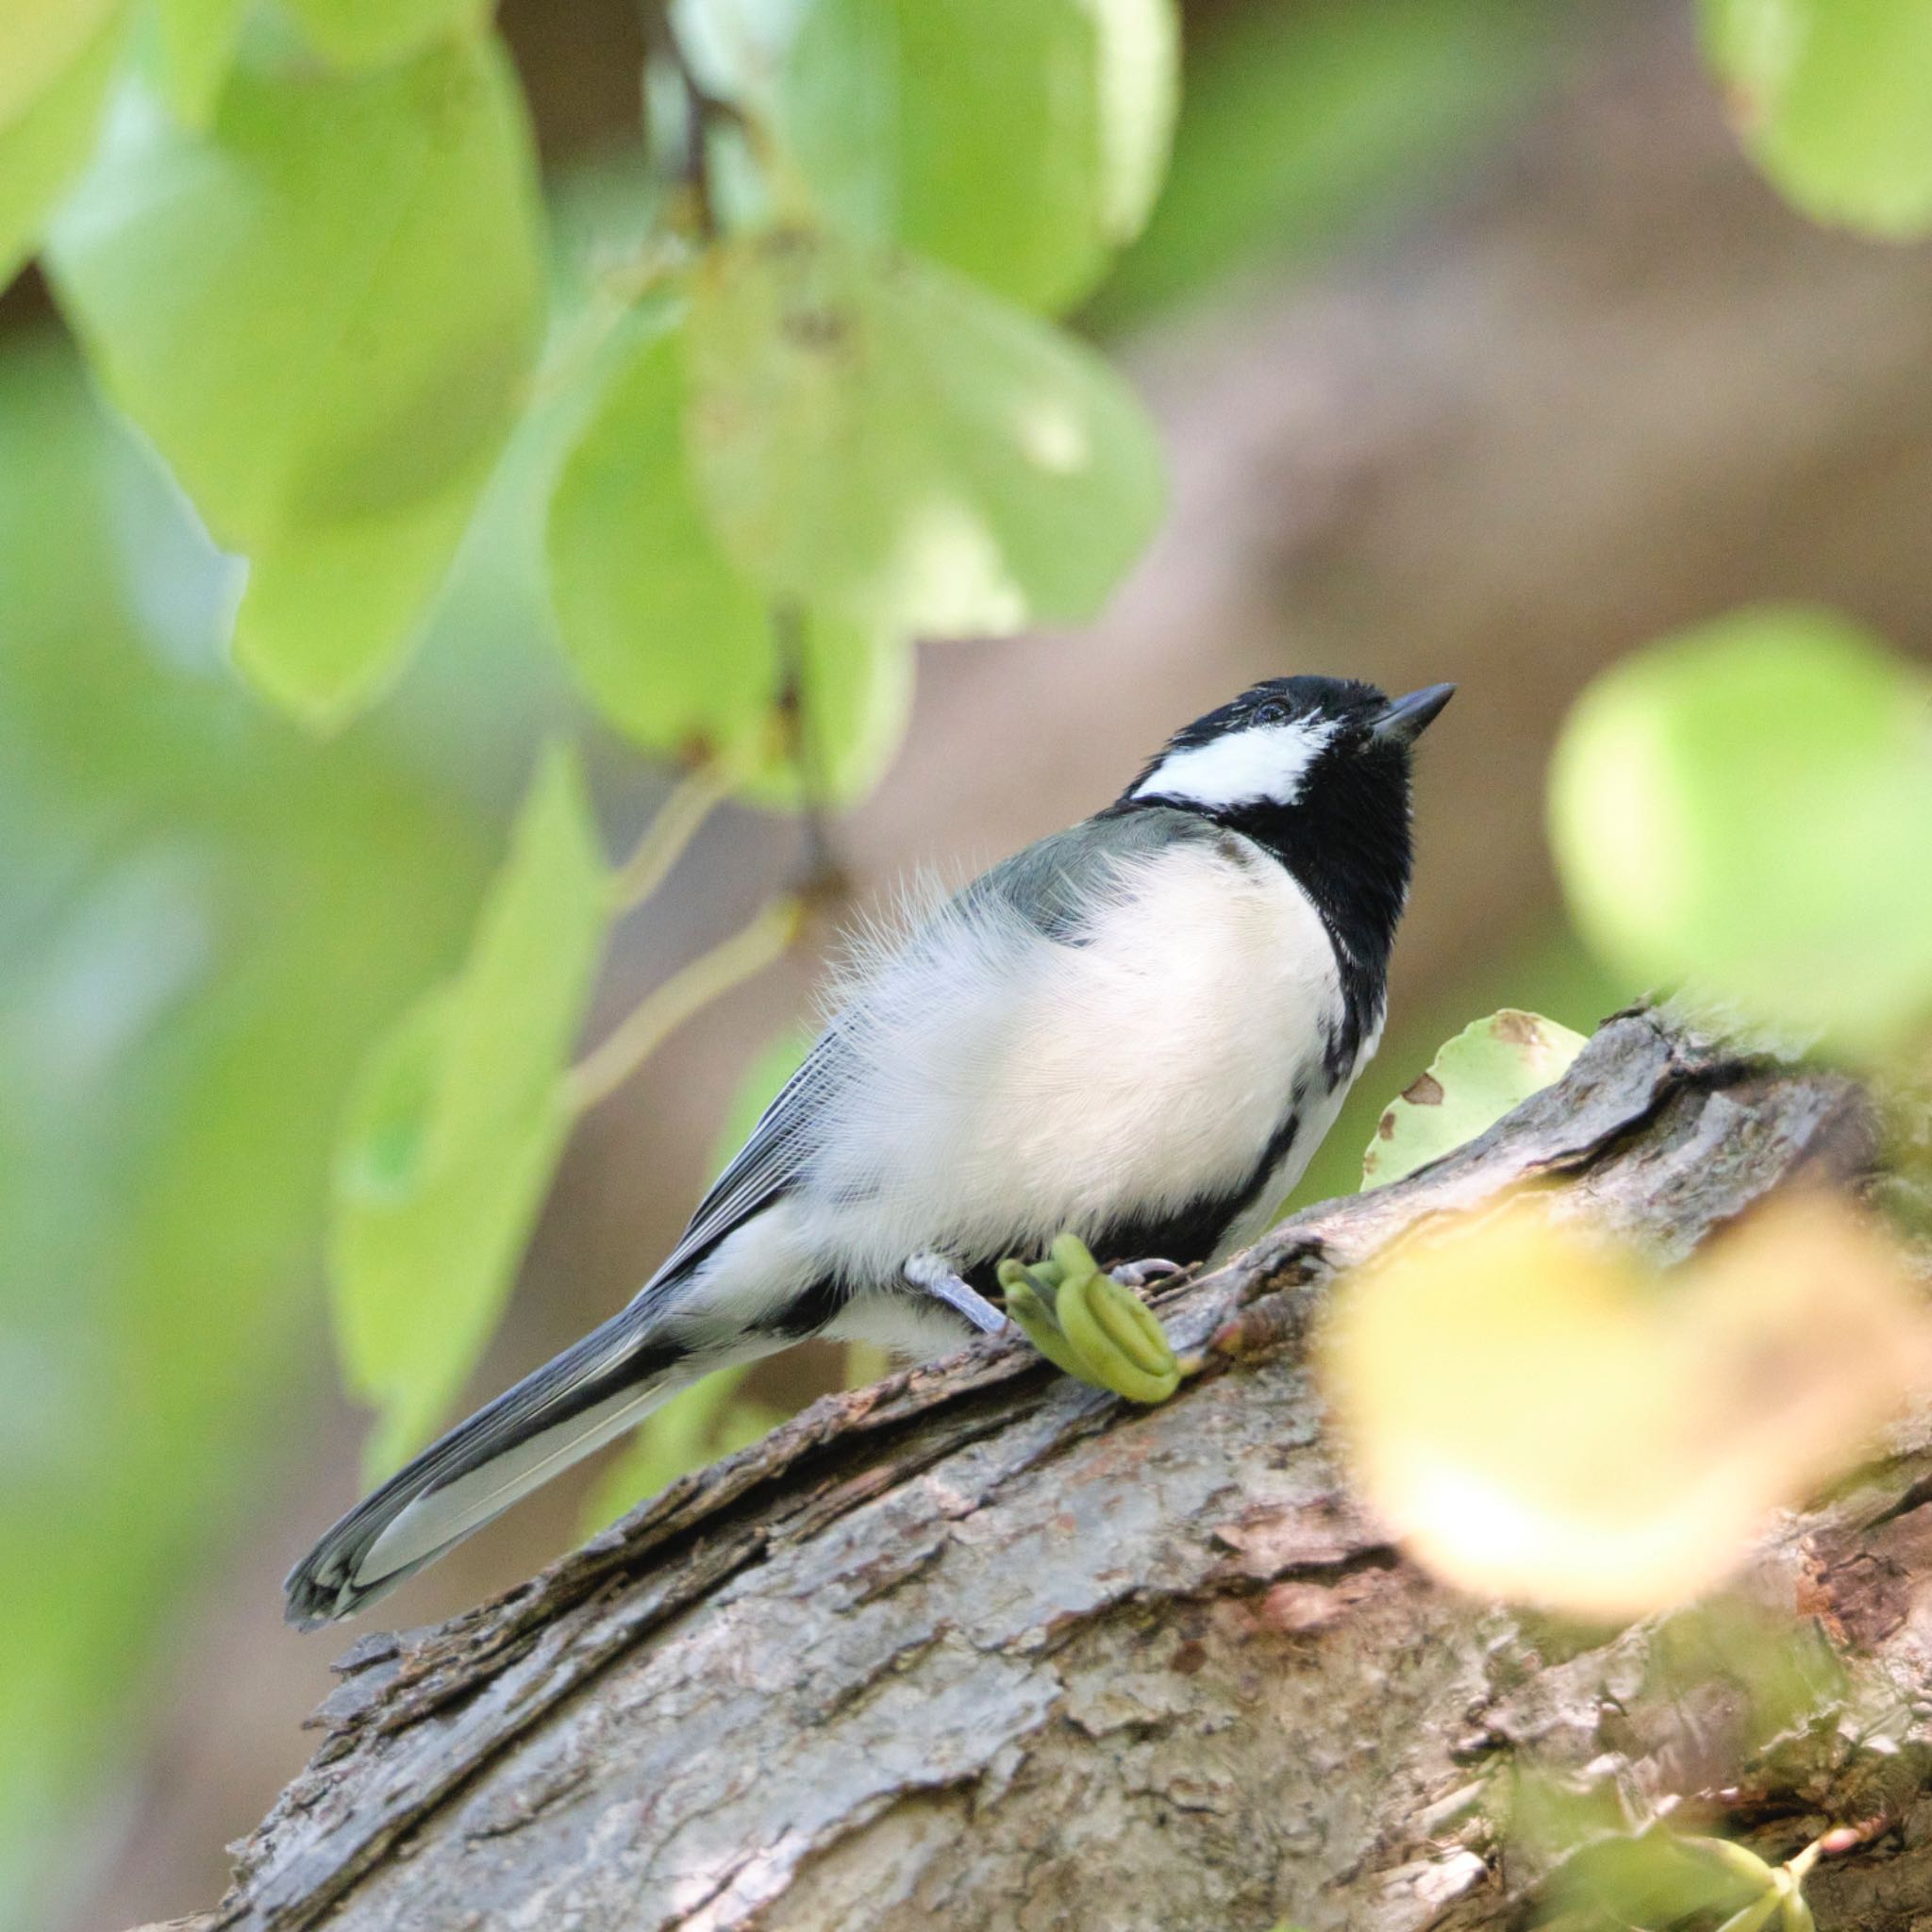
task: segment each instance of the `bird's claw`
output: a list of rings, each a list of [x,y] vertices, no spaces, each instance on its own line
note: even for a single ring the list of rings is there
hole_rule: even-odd
[[[1046,1258],[1029,1266],[1010,1257],[998,1263],[997,1278],[1004,1291],[1008,1314],[1044,1356],[1070,1375],[1143,1405],[1164,1402],[1179,1385],[1183,1371],[1158,1320],[1125,1283],[1101,1270],[1083,1242],[1070,1232],[1057,1237]]]

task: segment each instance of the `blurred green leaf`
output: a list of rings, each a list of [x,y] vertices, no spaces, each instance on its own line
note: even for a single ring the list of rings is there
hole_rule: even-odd
[[[332,1252],[338,1336],[349,1386],[382,1411],[368,1452],[372,1468],[388,1470],[427,1436],[473,1367],[493,1327],[571,1124],[560,1080],[584,1015],[608,924],[608,875],[579,777],[570,758],[552,754],[530,789],[504,867],[488,896],[471,955],[458,978],[419,1002],[369,1059],[349,1113],[339,1156]]]
[[[49,1926],[118,1821],[93,1803],[147,1738],[157,1664],[192,1599],[240,1536],[258,1534],[260,1496],[298,1451],[290,1415],[317,1387],[316,1245],[346,1074],[399,1004],[449,961],[483,871],[475,813],[369,733],[322,747],[290,734],[220,675],[208,643],[225,570],[148,457],[108,419],[53,330],[14,330],[0,364],[0,834],[8,881],[0,893],[0,1541],[30,1555],[0,1592],[0,1728],[36,1742],[0,1761],[0,1924]]]
[[[1711,58],[1729,86],[1732,113],[1745,145],[1781,192],[1807,214],[1889,237],[1907,240],[1932,229],[1932,8],[1921,0],[1701,0],[1706,40]]]
[[[220,541],[243,550],[291,529],[364,517],[422,501],[498,442],[533,361],[543,309],[533,157],[513,75],[494,41],[441,47],[402,69],[353,80],[245,66],[234,75],[208,136],[181,131],[144,95],[132,95],[55,230],[53,257],[58,290],[110,393],[161,451]]]
[[[403,664],[458,554],[487,473],[481,464],[435,495],[390,514],[283,533],[259,546],[250,562],[244,593],[236,613],[231,646],[235,660],[258,689],[292,715],[317,726],[329,726],[378,693]]]
[[[1847,1052],[1882,1054],[1932,1018],[1932,895],[1918,887],[1932,875],[1932,681],[1849,621],[1826,612],[1777,607],[1740,613],[1635,655],[1598,678],[1574,708],[1557,749],[1551,777],[1551,833],[1561,881],[1582,933],[1634,987],[1682,980],[1775,1025],[1818,1030]]]
[[[1164,491],[1157,436],[1126,384],[1090,350],[944,270],[908,258],[876,259],[827,237],[789,228],[714,250],[699,274],[692,317],[692,452],[698,489],[727,551],[779,595],[904,633],[1009,633],[1031,622],[1090,618],[1154,530]]]
[[[684,442],[686,343],[675,328],[645,342],[607,393],[603,407],[564,467],[549,516],[549,548],[553,590],[563,647],[588,691],[611,723],[650,749],[679,754],[740,752],[763,726],[776,690],[768,600],[720,552],[689,485]]]
[[[1440,1049],[1425,1072],[1385,1110],[1362,1158],[1361,1190],[1390,1184],[1476,1138],[1532,1094],[1558,1080],[1586,1043],[1584,1036],[1539,1014],[1506,1008],[1470,1024]]]
[[[586,1501],[579,1523],[586,1537],[598,1533],[683,1475],[760,1439],[785,1418],[768,1406],[741,1399],[738,1393],[751,1365],[717,1371],[674,1396],[638,1426],[625,1451],[608,1465]]]
[[[1165,167],[1177,95],[1178,29],[1170,0],[821,0],[807,8],[776,71],[769,111],[818,211],[870,242],[907,246],[952,266],[1023,307],[1057,311],[1091,289],[1114,250],[1140,231]]]
[[[121,0],[32,0],[25,6],[16,2],[0,13],[0,127],[11,123],[57,85],[77,61],[83,59],[101,33],[123,10]]]
[[[685,438],[689,343],[676,327],[643,342],[607,391],[602,408],[566,462],[551,508],[547,542],[561,644],[589,692],[609,722],[650,749],[682,757],[721,756],[744,771],[743,793],[758,802],[794,808],[807,790],[827,803],[848,803],[871,789],[898,746],[909,710],[911,655],[901,641],[872,627],[808,615],[799,620],[797,751],[809,769],[802,774],[779,705],[785,683],[769,600],[720,551],[690,484]]]
[[[82,167],[92,150],[125,26],[125,11],[117,0],[43,0],[0,11],[0,288],[4,288],[37,245],[42,221]]]
[[[1723,1724],[1735,1737],[1740,1757],[1757,1757],[1777,1740],[1837,1707],[1848,1690],[1845,1670],[1816,1621],[1779,1613],[1742,1595],[1720,1595],[1674,1614],[1658,1625],[1645,1666],[1645,1691],[1670,1700],[1680,1709],[1701,1708],[1703,1731],[1712,1737]]]
[[[499,45],[488,39],[439,47],[409,65],[360,79],[329,79],[304,70],[243,66],[228,84],[208,134],[185,130],[138,89],[122,97],[104,151],[62,210],[51,246],[58,291],[109,392],[156,443],[220,541],[263,558],[240,655],[270,692],[323,713],[372,690],[408,640],[511,420],[534,358],[544,305],[533,153],[516,83]]]
[[[236,55],[249,0],[154,0],[154,64],[158,87],[175,117],[188,128],[206,129]]]
[[[798,619],[798,704],[790,727],[774,716],[761,754],[753,758],[738,789],[747,801],[781,809],[798,809],[806,801],[836,808],[855,803],[872,791],[900,748],[909,718],[915,679],[913,652],[904,639],[883,628],[807,612]]]
[[[1732,1912],[1763,1896],[1772,1875],[1767,1868],[1761,1883],[1702,1850],[1703,1840],[1687,1840],[1659,1825],[1643,1831],[1609,1830],[1594,1833],[1577,1842],[1552,1882],[1551,1890],[1581,1932],[1621,1932],[1631,1926],[1669,1927],[1711,1923],[1711,1914]]]
[[[435,40],[455,34],[478,32],[487,25],[491,9],[491,0],[285,0],[315,48],[331,63],[341,68],[361,68],[389,64],[419,53]]]

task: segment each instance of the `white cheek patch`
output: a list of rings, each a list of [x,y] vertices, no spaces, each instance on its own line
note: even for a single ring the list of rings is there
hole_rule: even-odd
[[[1307,771],[1333,737],[1337,726],[1333,722],[1294,721],[1250,727],[1167,756],[1137,788],[1134,797],[1174,797],[1211,809],[1230,808],[1254,802],[1291,806],[1299,795]]]

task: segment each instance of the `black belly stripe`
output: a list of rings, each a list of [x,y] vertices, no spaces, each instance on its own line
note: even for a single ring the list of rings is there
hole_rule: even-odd
[[[1291,1111],[1275,1130],[1248,1174],[1232,1190],[1198,1196],[1176,1209],[1123,1215],[1093,1228],[1076,1229],[1104,1266],[1158,1257],[1188,1267],[1206,1260],[1217,1247],[1230,1225],[1256,1204],[1269,1178],[1295,1141],[1302,1122],[1298,1108]],[[756,1333],[794,1342],[816,1335],[834,1320],[849,1298],[849,1290],[835,1277],[827,1275],[807,1285],[757,1327]],[[1025,1242],[1017,1239],[1000,1253],[961,1260],[961,1274],[973,1287],[995,1301],[1001,1299],[994,1274],[999,1261],[1009,1254],[1019,1254]],[[920,1291],[908,1283],[904,1291],[914,1296]]]
[[[1123,1216],[1085,1238],[1096,1257],[1106,1265],[1152,1257],[1169,1259],[1185,1266],[1207,1260],[1235,1221],[1254,1206],[1273,1172],[1294,1141],[1300,1127],[1300,1111],[1291,1109],[1273,1135],[1248,1174],[1233,1189],[1215,1194],[1198,1196],[1176,1210]]]
[[[830,1324],[850,1298],[847,1291],[836,1277],[827,1275],[803,1286],[783,1307],[758,1325],[755,1332],[794,1342],[815,1336]],[[916,1292],[908,1282],[908,1292]]]

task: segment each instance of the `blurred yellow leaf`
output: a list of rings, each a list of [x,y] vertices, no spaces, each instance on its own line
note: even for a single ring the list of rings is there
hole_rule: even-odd
[[[1891,1245],[1845,1206],[1811,1195],[1774,1204],[1669,1277],[1557,1220],[1546,1201],[1529,1196],[1403,1243],[1361,1271],[1338,1300],[1323,1345],[1327,1378],[1365,1494],[1432,1570],[1471,1591],[1540,1603],[1587,1616],[1637,1616],[1687,1599],[1719,1580],[1740,1561],[1772,1507],[1794,1501],[1855,1457],[1860,1441],[1932,1368],[1932,1327]]]

